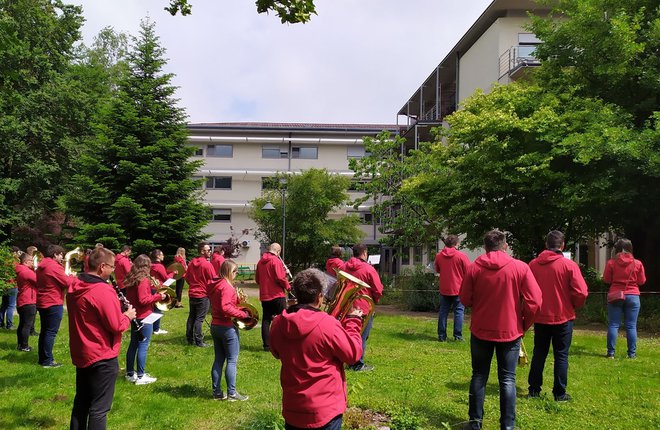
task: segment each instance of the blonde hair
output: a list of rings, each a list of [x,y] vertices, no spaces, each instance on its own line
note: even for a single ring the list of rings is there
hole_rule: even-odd
[[[149,276],[150,272],[151,265],[151,261],[147,255],[141,254],[134,260],[131,268],[127,274],[124,280],[124,285],[126,288],[133,287],[137,286],[143,279]]]
[[[177,256],[186,257],[186,252],[185,248],[181,247],[179,247],[176,252],[176,254]]]
[[[236,263],[232,260],[228,259],[223,262],[223,263],[220,269],[220,271],[219,275],[222,279],[226,279],[229,283],[233,285],[231,282],[231,275],[234,270],[238,267]]]

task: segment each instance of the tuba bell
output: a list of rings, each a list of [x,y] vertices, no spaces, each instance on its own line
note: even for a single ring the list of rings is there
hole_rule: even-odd
[[[176,292],[172,288],[163,286],[158,279],[150,275],[149,276],[152,289],[154,289],[159,293],[163,293],[166,295],[165,299],[159,301],[155,303],[155,307],[159,310],[164,312],[170,310],[175,307],[176,301]]]
[[[371,288],[368,284],[352,275],[338,269],[335,284],[329,287],[328,292],[325,296],[324,301],[324,308],[323,310],[340,321],[346,318],[353,308],[356,301],[361,300],[365,301],[369,306],[369,311],[362,315],[362,332],[366,326],[365,322],[369,321],[375,310],[375,303],[371,297],[364,291]]]
[[[238,329],[245,330],[250,330],[254,328],[258,323],[259,319],[259,313],[256,307],[247,302],[247,296],[242,289],[237,287],[236,291],[240,301],[240,303],[236,306],[240,309],[244,311],[248,314],[248,319],[244,319],[232,318],[232,322]]]
[[[73,269],[73,264],[78,264],[82,261],[84,253],[80,247],[76,247],[76,248],[70,251],[65,254],[64,259],[65,264],[64,267],[65,274],[68,276],[76,276],[78,272]],[[35,251],[35,261],[37,257],[37,253]],[[35,264],[35,270],[36,268],[36,262]]]

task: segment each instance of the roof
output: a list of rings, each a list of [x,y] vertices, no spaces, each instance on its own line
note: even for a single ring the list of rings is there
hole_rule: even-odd
[[[203,128],[257,130],[297,130],[301,131],[310,130],[343,131],[380,131],[384,130],[397,131],[403,130],[405,127],[394,124],[341,124],[319,123],[281,123],[259,122],[220,122],[218,123],[189,123],[188,128]]]

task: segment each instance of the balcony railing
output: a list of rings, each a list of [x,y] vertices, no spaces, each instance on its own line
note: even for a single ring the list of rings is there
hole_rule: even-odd
[[[507,50],[500,56],[499,67],[499,79],[506,75],[511,76],[524,67],[539,66],[541,62],[533,55],[536,48],[536,45],[522,45],[518,46],[514,46]]]

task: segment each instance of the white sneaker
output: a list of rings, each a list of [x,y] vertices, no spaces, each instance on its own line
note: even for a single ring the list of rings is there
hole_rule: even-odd
[[[138,378],[136,373],[132,373],[134,374],[126,374],[125,377],[126,381],[133,383],[135,383],[136,382]]]
[[[145,385],[150,384],[158,380],[156,379],[158,378],[153,377],[146,373],[142,376],[137,378],[135,382],[136,385]]]
[[[168,331],[164,330],[165,329],[161,329],[158,331],[154,331],[153,334],[158,334],[156,335],[164,334],[168,334]]]

